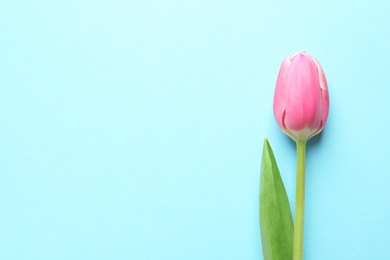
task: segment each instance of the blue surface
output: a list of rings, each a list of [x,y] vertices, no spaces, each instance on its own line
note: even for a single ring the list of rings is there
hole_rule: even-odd
[[[177,1],[18,1],[2,0],[0,7],[0,259],[262,259],[258,215],[259,171],[263,139],[268,137],[273,148],[292,204],[295,200],[295,149],[292,142],[278,129],[272,114],[273,91],[280,64],[286,55],[305,50],[320,61],[328,79],[331,105],[329,120],[322,135],[310,142],[308,148],[305,253],[306,259],[387,259],[390,254],[388,235],[390,229],[389,114],[390,6],[389,1],[261,1],[257,0],[231,1]]]

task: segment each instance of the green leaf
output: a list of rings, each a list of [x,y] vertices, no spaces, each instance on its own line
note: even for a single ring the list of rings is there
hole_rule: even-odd
[[[265,139],[264,143],[262,160],[260,190],[260,224],[262,244],[264,260],[293,260],[293,222],[289,203],[285,188],[280,175],[273,152],[267,139]]]

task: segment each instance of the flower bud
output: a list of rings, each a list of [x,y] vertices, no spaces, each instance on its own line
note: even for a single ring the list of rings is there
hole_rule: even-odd
[[[305,141],[322,131],[327,119],[329,110],[329,97],[326,79],[320,63],[313,57],[302,51],[291,56],[287,56],[283,62],[280,69],[276,84],[273,108],[275,118],[280,128],[288,135],[296,141]]]

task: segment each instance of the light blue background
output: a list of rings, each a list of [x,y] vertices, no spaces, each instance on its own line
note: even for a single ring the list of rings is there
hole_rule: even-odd
[[[121,1],[20,1],[2,0],[0,8],[0,259],[262,259],[258,214],[259,175],[263,138],[268,137],[276,155],[291,203],[295,201],[295,149],[293,143],[278,129],[272,114],[273,91],[280,64],[286,55],[303,50],[319,59],[328,79],[331,103],[330,116],[323,134],[308,143],[305,258],[318,260],[341,259],[388,259],[390,254],[389,232],[390,228],[389,117],[390,4],[387,0],[361,1],[263,1],[259,0]]]

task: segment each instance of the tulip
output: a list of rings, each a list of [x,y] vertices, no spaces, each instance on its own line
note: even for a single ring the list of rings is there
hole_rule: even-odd
[[[329,110],[329,99],[327,83],[323,70],[319,62],[313,57],[302,51],[291,56],[287,56],[281,66],[277,80],[274,98],[274,104],[273,108],[276,121],[280,128],[288,135],[295,140],[307,140],[322,131],[327,119]]]
[[[308,139],[322,131],[327,119],[329,110],[329,97],[326,79],[322,68],[319,62],[313,57],[302,51],[291,56],[286,57],[281,66],[277,80],[274,98],[274,103],[273,108],[276,121],[280,128],[288,135],[296,141],[297,153],[297,173],[295,211],[294,226],[293,249],[293,260],[303,260],[304,214],[305,182],[305,173],[306,143]]]

